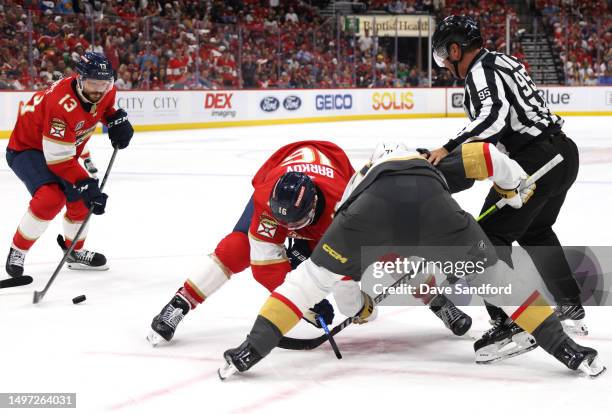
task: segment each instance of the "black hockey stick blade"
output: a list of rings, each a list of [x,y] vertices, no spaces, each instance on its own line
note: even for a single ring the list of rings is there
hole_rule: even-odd
[[[332,348],[337,359],[342,359],[342,356],[333,336],[331,334],[328,327],[323,318],[320,314],[317,318],[322,327],[323,328]]]
[[[325,334],[315,338],[309,338],[305,339],[301,338],[282,337],[278,345],[278,347],[285,349],[292,350],[311,350],[316,348],[328,340],[328,336],[329,335]],[[331,338],[338,333],[346,327],[352,323],[352,318],[347,318],[340,324],[331,329],[329,334]]]
[[[18,276],[16,277],[3,280],[0,280],[0,289],[2,288],[6,288],[22,286],[31,284],[33,282],[33,278],[30,276],[24,275],[22,276]]]

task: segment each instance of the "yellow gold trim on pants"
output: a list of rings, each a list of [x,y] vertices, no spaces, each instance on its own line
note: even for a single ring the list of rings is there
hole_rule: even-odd
[[[553,310],[546,300],[540,294],[539,297],[522,312],[515,321],[518,325],[526,331],[531,333],[546,320],[549,316],[553,314]]]
[[[283,335],[295,326],[299,321],[299,317],[284,303],[278,299],[270,296],[263,306],[259,313],[262,316],[275,325]]]
[[[464,167],[467,178],[471,178],[479,180],[485,179],[489,176],[483,148],[484,143],[470,143],[462,145],[461,152]]]

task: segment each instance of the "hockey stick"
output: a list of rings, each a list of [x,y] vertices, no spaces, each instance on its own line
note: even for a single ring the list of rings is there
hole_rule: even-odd
[[[21,276],[13,277],[8,279],[0,280],[0,289],[27,285],[32,283],[33,281],[32,276],[23,275]]]
[[[84,221],[74,237],[70,246],[64,253],[64,255],[45,287],[42,291],[35,291],[33,297],[33,303],[36,304],[40,302],[46,294],[65,263],[68,257],[74,248],[91,217],[93,213],[93,207],[91,207]],[[113,165],[118,151],[118,147],[115,147],[100,187],[100,192],[102,192],[104,188]]]
[[[327,334],[314,338],[306,339],[286,337],[282,337],[278,345],[280,348],[292,350],[308,350],[315,349],[326,341],[328,338]],[[564,160],[562,154],[558,154],[539,169],[525,181],[528,186],[534,183],[553,168]],[[394,287],[399,285],[409,274],[405,274],[393,284],[384,292],[376,296],[373,300],[376,305],[389,296],[389,290]],[[489,208],[476,219],[478,222],[505,206],[504,198],[497,203]],[[334,336],[352,323],[354,318],[349,317],[330,331],[330,336]]]
[[[309,339],[305,339],[286,337],[282,337],[278,345],[279,348],[294,350],[310,350],[316,348],[328,340],[328,334],[330,339],[335,335],[354,322],[355,317],[349,317],[330,331],[316,338]],[[398,279],[388,288],[382,293],[373,298],[373,301],[376,305],[388,297],[391,293],[397,287],[408,277],[413,273],[406,273]]]
[[[321,315],[318,315],[317,318],[323,329],[337,358],[338,359],[342,359],[342,356],[333,336],[331,334],[328,326]]]
[[[533,184],[553,168],[564,160],[563,156],[560,154],[558,154],[539,169],[525,181],[525,186],[528,187]],[[502,198],[496,203],[490,207],[478,217],[477,221],[480,221],[487,217],[494,212],[502,208],[506,203],[506,199]]]

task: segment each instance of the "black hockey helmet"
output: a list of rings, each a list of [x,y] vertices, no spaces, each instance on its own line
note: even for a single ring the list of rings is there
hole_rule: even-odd
[[[477,23],[473,18],[463,15],[460,16],[452,15],[447,17],[439,24],[434,33],[432,39],[433,56],[438,66],[444,67],[444,61],[449,55],[449,50],[452,43],[458,44],[463,54],[468,49],[476,47],[481,47],[483,43],[483,39]]]
[[[287,172],[278,179],[270,195],[269,204],[273,215],[279,223],[291,230],[296,230],[305,227],[313,221],[315,215],[317,202],[317,189],[311,178],[305,174],[300,172]]]
[[[75,71],[84,79],[90,79],[114,81],[113,73],[113,69],[109,59],[102,54],[89,51],[84,53],[76,64]]]

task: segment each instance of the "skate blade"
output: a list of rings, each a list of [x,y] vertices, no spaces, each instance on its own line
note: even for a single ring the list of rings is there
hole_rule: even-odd
[[[232,364],[228,362],[226,362],[225,366],[221,368],[219,368],[217,372],[219,377],[221,381],[224,381],[238,372],[238,369]]]
[[[503,360],[518,356],[522,354],[530,351],[536,348],[537,344],[534,338],[526,332],[522,332],[513,336],[512,340],[508,339],[498,344],[492,344],[482,348],[476,352],[475,361],[478,364],[491,364],[499,362]]]
[[[565,333],[571,336],[588,336],[588,329],[585,323],[581,320],[563,320],[562,325]]]
[[[146,338],[149,343],[152,347],[157,347],[157,345],[164,339],[160,335],[155,332],[156,331],[151,330],[147,336]]]
[[[67,263],[67,265],[68,269],[75,270],[99,271],[105,271],[109,269],[108,265],[104,265],[96,267],[84,265],[79,263]]]
[[[587,375],[588,377],[593,379],[596,378],[605,372],[608,369],[604,366],[599,364],[598,356],[593,359],[594,360],[588,361],[583,361],[578,368],[581,372]]]

